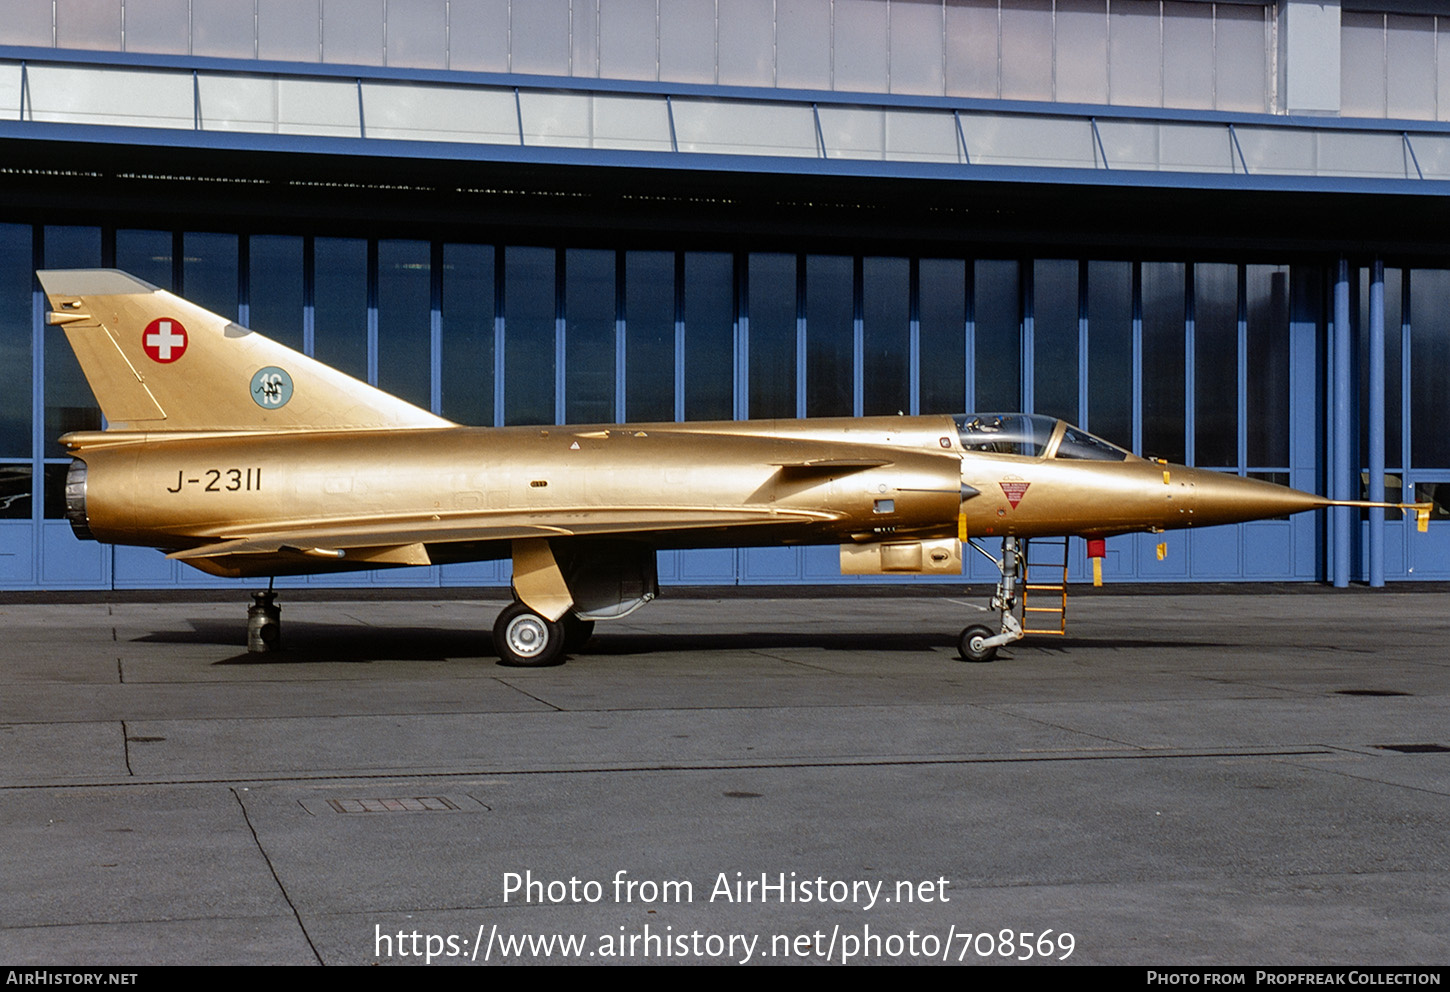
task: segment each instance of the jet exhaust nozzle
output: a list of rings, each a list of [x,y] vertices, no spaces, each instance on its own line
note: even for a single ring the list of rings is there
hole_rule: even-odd
[[[94,536],[90,529],[86,505],[87,485],[87,464],[79,459],[73,459],[67,472],[65,487],[65,514],[77,538],[83,540],[95,540]]]

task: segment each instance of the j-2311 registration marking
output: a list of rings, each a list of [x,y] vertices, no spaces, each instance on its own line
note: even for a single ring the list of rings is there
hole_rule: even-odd
[[[177,493],[190,486],[200,487],[201,491],[208,492],[260,491],[262,487],[262,467],[247,467],[249,468],[207,469],[197,477],[188,477],[184,470],[179,470],[175,486],[166,487],[168,492]]]

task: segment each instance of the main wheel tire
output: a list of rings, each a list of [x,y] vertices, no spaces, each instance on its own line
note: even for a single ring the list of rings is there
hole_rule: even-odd
[[[582,649],[591,638],[595,627],[595,621],[580,618],[571,611],[562,618],[564,634],[564,649],[566,653],[575,653]]]
[[[982,642],[995,635],[991,629],[982,625],[972,625],[963,630],[960,636],[958,647],[960,656],[963,661],[975,663],[983,663],[990,662],[995,658],[997,650],[996,646],[984,647]]]
[[[561,663],[565,652],[565,629],[563,623],[549,620],[516,600],[502,611],[495,622],[493,630],[494,643],[502,664],[517,667],[545,667]]]

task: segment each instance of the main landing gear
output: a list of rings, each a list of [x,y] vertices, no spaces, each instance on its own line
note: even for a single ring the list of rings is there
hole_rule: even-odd
[[[594,629],[594,621],[579,618],[572,610],[556,621],[551,621],[516,599],[500,613],[493,627],[494,643],[502,664],[517,667],[546,667],[563,663],[565,654],[580,650],[591,637]]]
[[[1024,635],[1021,589],[1024,573],[1024,559],[1027,541],[1009,535],[1002,540],[1002,558],[998,560],[974,541],[970,542],[973,548],[993,562],[999,571],[1000,578],[991,601],[991,609],[998,613],[999,621],[997,632],[987,625],[970,625],[961,632],[958,644],[960,658],[967,662],[983,663],[993,661],[999,647],[1021,639]]]
[[[275,604],[276,593],[269,582],[268,590],[251,592],[253,605],[248,608],[247,637],[247,648],[249,653],[268,653],[281,650],[280,625],[280,607]]]

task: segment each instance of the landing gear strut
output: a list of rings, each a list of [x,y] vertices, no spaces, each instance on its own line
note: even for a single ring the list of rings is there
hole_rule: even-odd
[[[1021,590],[1026,543],[1013,536],[1009,536],[1002,539],[1002,559],[998,560],[974,542],[971,546],[992,561],[999,571],[1000,578],[991,601],[991,609],[997,612],[1000,619],[998,632],[985,625],[972,625],[962,631],[958,646],[961,659],[968,662],[990,662],[995,658],[998,647],[1019,640],[1023,637]]]
[[[280,629],[280,607],[275,604],[276,594],[269,583],[269,589],[250,593],[254,604],[248,608],[247,637],[247,648],[249,653],[267,653],[281,650]]]

